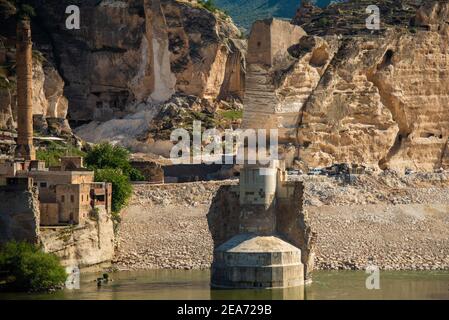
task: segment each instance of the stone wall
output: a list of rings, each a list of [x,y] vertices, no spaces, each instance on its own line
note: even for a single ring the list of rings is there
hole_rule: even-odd
[[[16,186],[4,186],[0,187],[0,243],[13,240],[20,241],[28,241],[34,243],[38,243],[39,237],[39,218],[40,216],[37,190],[33,188],[31,189],[21,185]]]
[[[299,182],[284,182],[284,187],[283,189],[287,191],[285,195],[278,195],[277,199],[276,222],[276,231],[288,241],[301,250],[301,260],[304,266],[305,276],[306,279],[310,277],[310,274],[314,268],[316,234],[312,229],[310,225],[310,218],[307,211],[304,206],[304,183],[297,181]]]
[[[294,141],[299,117],[299,112],[302,105],[302,99],[297,96],[298,92],[304,95],[304,89],[310,81],[318,81],[320,76],[310,79],[296,77],[287,90],[282,86],[286,80],[278,78],[284,69],[289,70],[293,63],[293,59],[289,56],[288,48],[297,43],[306,34],[303,30],[284,21],[272,19],[255,22],[248,43],[246,86],[242,127],[256,129],[277,129],[279,133],[279,140],[283,142]],[[305,70],[300,70],[299,74],[305,74]]]

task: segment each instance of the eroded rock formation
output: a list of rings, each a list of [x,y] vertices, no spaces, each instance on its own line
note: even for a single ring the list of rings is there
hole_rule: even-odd
[[[419,29],[411,33],[402,27],[388,28],[381,36],[361,39],[346,38],[339,41],[339,47],[308,102],[303,109],[298,133],[301,159],[313,166],[324,166],[338,162],[367,163],[384,169],[389,168],[401,170],[408,168],[428,171],[442,167],[447,163],[447,143],[449,135],[448,80],[449,54],[447,50],[448,36],[446,24],[448,4],[435,2],[423,6],[412,21],[415,27],[425,27],[428,31]]]
[[[449,7],[448,2],[444,1],[426,3],[417,9],[417,1],[399,2],[383,1],[379,5],[385,19],[380,30],[372,34],[360,24],[351,25],[336,17],[350,14],[354,21],[363,21],[366,16],[365,7],[358,11],[360,2],[336,4],[318,12],[326,25],[317,25],[316,20],[300,14],[295,21],[310,34],[301,36],[288,50],[290,55],[280,60],[269,68],[250,63],[248,67],[247,88],[259,87],[264,84],[263,94],[257,94],[258,103],[276,109],[270,111],[272,119],[276,119],[280,134],[283,140],[297,145],[297,164],[304,167],[322,167],[337,163],[356,163],[383,169],[395,169],[403,172],[406,168],[428,171],[447,166],[449,129],[448,86],[449,53],[447,47],[449,41],[447,24]],[[251,100],[251,91],[247,92],[244,120],[250,120],[257,104]],[[388,16],[391,12],[399,14],[397,21]],[[264,102],[269,93],[270,97],[269,103]],[[293,107],[292,113],[285,112]]]
[[[56,121],[53,120],[59,120],[60,125],[59,130],[64,130],[70,133],[70,127],[66,120],[68,108],[68,102],[64,94],[64,82],[60,75],[53,65],[44,59],[39,52],[35,51],[33,53],[32,103],[33,109],[33,117],[37,120],[34,124],[36,131],[44,131]],[[15,70],[12,66],[16,63],[14,55],[14,48],[10,40],[4,39],[4,48],[0,48],[0,50],[5,52],[4,60],[0,61],[0,70],[2,70],[0,77],[0,130],[10,131],[15,129],[17,125],[17,104],[16,75]]]
[[[240,70],[242,62],[238,61],[227,70],[227,62],[233,48],[228,42],[239,38],[240,32],[225,15],[211,12],[188,1],[162,0],[96,1],[84,1],[78,4],[80,8],[81,26],[79,30],[66,30],[64,9],[74,1],[66,1],[34,1],[38,16],[52,43],[53,55],[66,82],[65,92],[69,101],[69,115],[74,124],[81,124],[94,120],[103,122],[109,120],[123,117],[136,111],[141,104],[155,104],[166,101],[175,93],[198,96],[199,98],[216,99],[220,93],[226,72],[234,72]],[[231,87],[230,94],[238,90]]]
[[[0,243],[4,243],[8,241],[27,241],[38,244],[39,240],[39,225],[40,213],[39,208],[38,193],[35,188],[20,188],[22,187],[13,185],[6,187],[0,187],[0,201],[4,204],[9,204],[0,206]]]

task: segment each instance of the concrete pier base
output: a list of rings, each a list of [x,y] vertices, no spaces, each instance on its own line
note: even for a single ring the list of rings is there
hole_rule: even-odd
[[[217,248],[214,253],[214,260],[212,265],[211,286],[217,288],[251,289],[260,288],[284,288],[300,286],[304,284],[304,268],[301,262],[301,250],[275,236],[260,236],[249,234],[241,234],[232,238]]]

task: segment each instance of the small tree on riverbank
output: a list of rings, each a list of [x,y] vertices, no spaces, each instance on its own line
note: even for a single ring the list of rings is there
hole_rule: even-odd
[[[114,223],[114,230],[117,230],[117,227],[120,222],[120,212],[127,203],[132,194],[132,187],[130,181],[134,181],[145,180],[145,177],[136,169],[131,166],[130,161],[130,154],[128,150],[120,146],[111,144],[106,142],[94,146],[86,155],[85,160],[88,168],[95,171],[95,181],[100,182],[108,182],[112,183],[112,216]]]
[[[38,246],[30,243],[13,241],[5,244],[0,248],[0,289],[15,291],[45,291],[62,287],[67,277],[65,269],[61,265],[58,257],[52,254],[46,253]]]
[[[115,230],[121,219],[119,214],[121,210],[127,203],[132,194],[132,187],[128,177],[122,173],[122,171],[118,169],[95,169],[95,181],[102,182],[108,182],[112,183],[112,216],[114,223]]]

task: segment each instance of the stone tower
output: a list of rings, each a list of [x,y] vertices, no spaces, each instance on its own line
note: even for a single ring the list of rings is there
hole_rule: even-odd
[[[16,152],[15,151],[16,158],[22,158],[26,160],[35,160],[35,150],[33,144],[33,124],[32,101],[32,47],[30,21],[29,19],[20,19],[17,24],[17,30],[16,53],[17,87],[18,125],[18,134]]]

